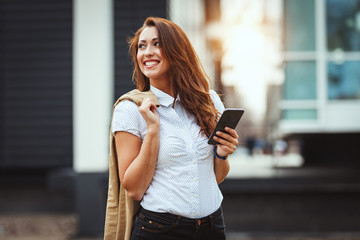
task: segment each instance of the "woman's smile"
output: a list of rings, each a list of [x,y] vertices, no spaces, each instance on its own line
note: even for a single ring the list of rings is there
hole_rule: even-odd
[[[141,33],[139,38],[137,54],[137,60],[141,71],[145,76],[149,78],[152,83],[161,81],[168,81],[169,63],[163,56],[162,49],[159,41],[158,32],[155,27],[146,27]]]
[[[152,68],[158,65],[160,62],[159,60],[155,60],[152,59],[144,61],[144,65],[148,68]]]

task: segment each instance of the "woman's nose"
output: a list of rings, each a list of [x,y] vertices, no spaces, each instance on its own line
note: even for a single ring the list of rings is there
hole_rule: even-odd
[[[148,46],[145,51],[145,54],[146,56],[153,55],[153,51],[154,53],[153,48],[152,46]]]

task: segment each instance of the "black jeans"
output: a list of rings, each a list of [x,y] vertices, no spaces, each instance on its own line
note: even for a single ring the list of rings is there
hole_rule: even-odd
[[[199,219],[194,219],[183,217],[168,213],[158,213],[146,210],[142,208],[137,219],[132,233],[131,240],[225,240],[225,228],[222,207],[209,216]]]

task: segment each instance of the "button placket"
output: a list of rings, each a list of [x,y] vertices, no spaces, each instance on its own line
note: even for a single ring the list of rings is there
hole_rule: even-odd
[[[196,155],[196,151],[194,147],[194,143],[195,143],[193,138],[192,129],[185,123],[187,122],[179,121],[180,134],[181,134],[186,143],[185,148],[186,153],[187,152],[188,156],[188,160],[191,165],[189,173],[188,177],[187,175],[189,186],[189,196],[191,200],[192,203],[191,214],[195,217],[199,216],[199,206],[200,202],[198,194],[198,169]]]

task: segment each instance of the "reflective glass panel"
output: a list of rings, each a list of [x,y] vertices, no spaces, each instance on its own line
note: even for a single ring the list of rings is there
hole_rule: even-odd
[[[290,110],[283,110],[282,113],[282,119],[291,120],[304,120],[309,119],[307,120],[312,120],[317,118],[317,110],[315,109],[294,109]]]
[[[340,65],[334,62],[328,62],[328,98],[332,100],[339,99],[360,99],[360,61],[346,61]]]
[[[284,25],[285,51],[315,51],[315,5],[314,0],[284,0],[285,8]]]
[[[326,12],[327,34],[327,46],[329,51],[332,51],[338,48],[344,51],[360,51],[360,0],[326,0]]]
[[[283,85],[283,99],[288,100],[312,100],[316,99],[316,65],[314,61],[299,61],[297,62],[287,62],[285,68],[285,81]]]

